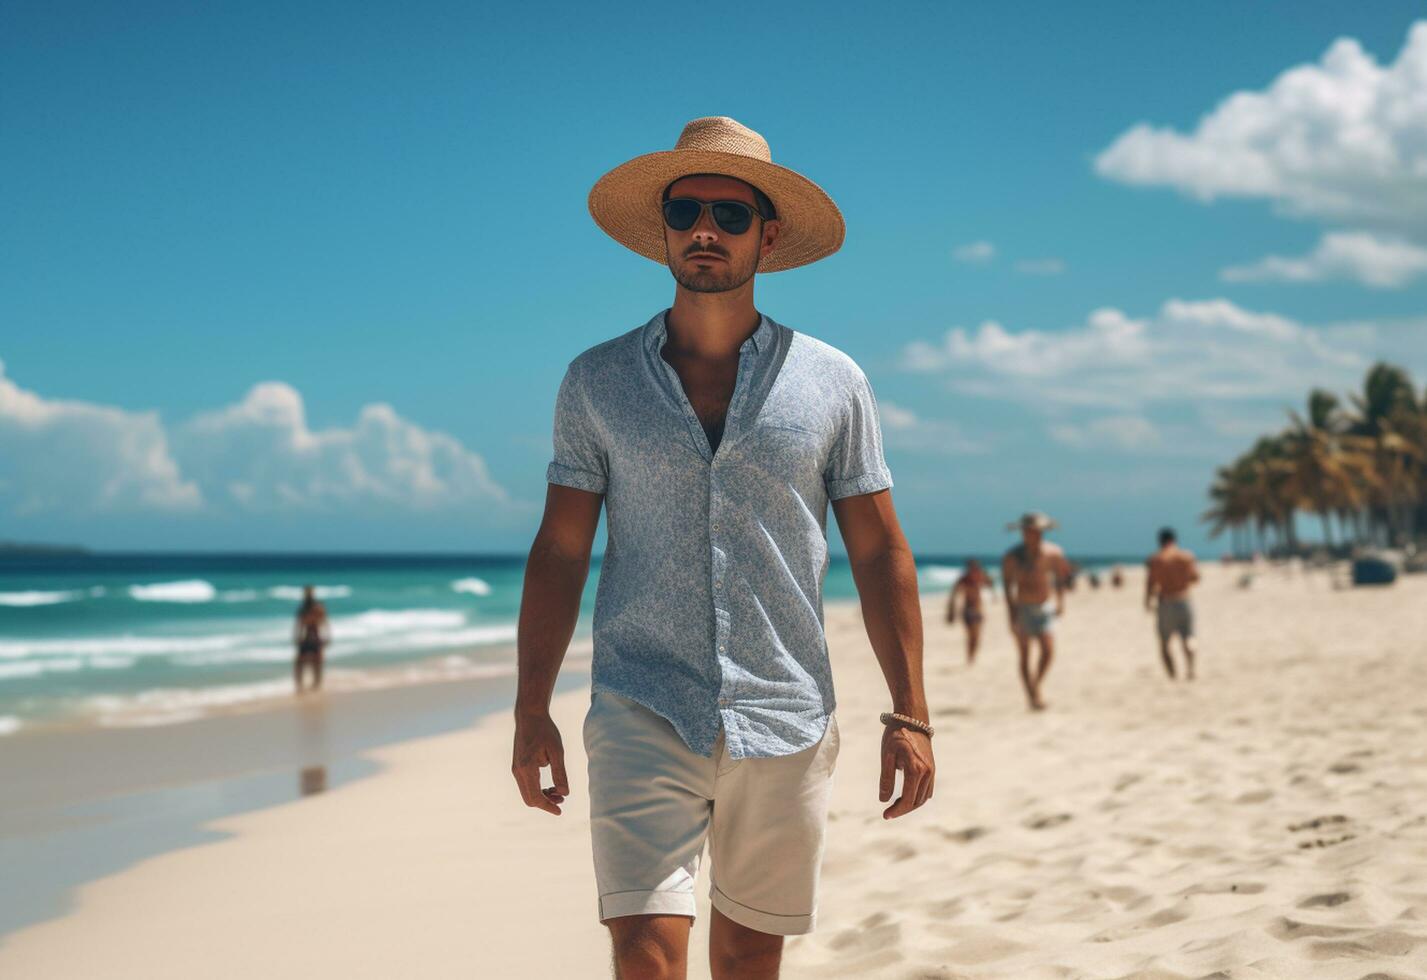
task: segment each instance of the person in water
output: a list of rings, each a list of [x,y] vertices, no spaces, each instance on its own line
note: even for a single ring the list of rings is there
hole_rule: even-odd
[[[966,628],[968,665],[973,663],[978,650],[984,614],[982,605],[984,590],[994,588],[990,578],[977,559],[970,559],[963,574],[955,582],[948,597],[946,622],[956,623],[958,596],[961,600],[961,618]]]
[[[294,640],[297,650],[294,668],[294,677],[297,694],[304,692],[304,671],[310,669],[312,676],[312,690],[318,690],[321,686],[324,648],[330,640],[330,630],[325,607],[316,599],[313,586],[308,585],[304,587],[304,598],[297,612],[294,633]]]

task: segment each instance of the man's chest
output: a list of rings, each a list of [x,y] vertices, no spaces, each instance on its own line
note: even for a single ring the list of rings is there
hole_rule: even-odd
[[[712,439],[715,433],[720,433],[736,388],[739,362],[737,357],[716,361],[686,359],[660,354],[673,369],[681,389],[702,426]]]
[[[1055,571],[1055,555],[1042,552],[1033,556],[1021,556],[1014,562],[1014,574],[1023,588],[1038,590],[1052,584]]]
[[[637,487],[640,494],[689,493],[694,482],[734,490],[773,483],[813,494],[841,429],[846,392],[813,373],[791,356],[780,363],[767,358],[747,358],[725,364],[675,365],[651,353],[648,369],[596,393],[596,406],[603,423],[614,495]]]

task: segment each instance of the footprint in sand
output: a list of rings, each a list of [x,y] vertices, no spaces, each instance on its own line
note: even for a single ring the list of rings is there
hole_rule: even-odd
[[[1301,842],[1298,844],[1299,849],[1324,848],[1329,847],[1355,839],[1356,835],[1350,833],[1332,838],[1322,838]]]
[[[1208,882],[1192,886],[1181,893],[1186,896],[1196,894],[1228,894],[1255,895],[1263,893],[1267,887],[1263,884],[1256,882],[1236,882],[1224,881],[1222,882]]]
[[[1040,830],[1052,828],[1073,820],[1073,815],[1066,813],[1058,813],[1060,814],[1042,815],[1032,817],[1023,822],[1023,826],[1029,829]]]
[[[962,899],[955,898],[933,903],[925,907],[924,911],[927,916],[936,919],[951,919],[960,915],[964,909],[964,903]]]
[[[1143,775],[1136,773],[1128,773],[1121,776],[1117,781],[1114,787],[1114,792],[1121,792],[1139,782],[1143,779]]]
[[[1309,897],[1298,903],[1297,908],[1328,907],[1335,907],[1351,900],[1351,894],[1347,892],[1335,892],[1322,894]]]
[[[1098,943],[1116,942],[1144,932],[1185,921],[1189,916],[1189,912],[1174,908],[1165,908],[1136,923],[1102,931],[1090,937],[1090,941]]]
[[[1348,774],[1362,771],[1362,767],[1354,763],[1348,762],[1338,762],[1329,767],[1327,771],[1336,774]]]
[[[1321,828],[1339,825],[1347,823],[1349,818],[1343,815],[1331,815],[1316,818],[1302,823],[1287,826],[1290,832],[1297,832],[1307,830],[1316,830]]]
[[[971,826],[958,831],[949,831],[942,828],[936,828],[936,831],[946,839],[961,843],[969,843],[989,833],[989,828],[977,826]]]
[[[900,840],[880,841],[870,845],[869,849],[884,854],[894,862],[905,861],[918,855],[919,851],[915,846]]]
[[[829,942],[829,946],[841,952],[873,952],[885,949],[899,942],[901,935],[901,924],[884,912],[880,912],[866,918],[856,927],[845,929],[834,935]]]
[[[1265,790],[1258,790],[1245,793],[1241,795],[1233,801],[1237,804],[1255,804],[1265,802],[1272,799],[1274,795],[1273,791]]]
[[[1360,932],[1357,927],[1338,926],[1321,923],[1304,922],[1281,916],[1265,929],[1268,934],[1281,941],[1292,942],[1308,937],[1330,939]]]

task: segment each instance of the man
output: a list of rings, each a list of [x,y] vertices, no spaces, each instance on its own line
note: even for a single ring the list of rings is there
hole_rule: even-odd
[[[668,267],[677,283],[673,305],[640,327],[584,351],[569,364],[558,394],[546,511],[527,565],[518,636],[519,672],[512,771],[526,804],[556,815],[570,791],[560,736],[547,710],[559,665],[573,630],[602,502],[609,531],[594,610],[591,703],[584,722],[599,916],[610,929],[617,977],[683,977],[694,910],[693,885],[705,839],[710,845],[710,965],[714,978],[776,978],[785,936],[812,931],[831,777],[840,742],[820,595],[827,565],[826,509],[831,500],[862,600],[867,632],[890,689],[894,714],[884,714],[880,799],[891,800],[896,771],[903,772],[903,792],[882,814],[893,819],[920,807],[933,794],[934,766],[922,676],[922,640],[915,565],[893,509],[875,400],[865,375],[847,354],[763,316],[754,308],[754,274],[802,266],[834,252],[844,238],[841,213],[817,184],[773,162],[762,136],[726,117],[690,121],[673,150],[646,154],[613,169],[594,185],[588,205],[598,225],[621,244]],[[549,765],[555,785],[542,788],[540,768]]]
[[[1053,624],[1056,617],[1063,615],[1065,583],[1070,571],[1064,552],[1056,544],[1044,540],[1044,532],[1058,525],[1043,513],[1027,513],[1018,521],[1007,525],[1008,530],[1020,529],[1023,542],[1004,553],[1002,564],[1002,579],[1007,601],[1010,626],[1018,647],[1020,672],[1030,708],[1036,711],[1044,710],[1047,705],[1040,691],[1054,654]],[[1039,658],[1033,669],[1030,660],[1032,642],[1039,646]]]
[[[962,600],[962,619],[967,633],[967,665],[973,664],[978,651],[981,630],[984,619],[983,602],[983,590],[994,589],[993,584],[977,559],[969,559],[964,572],[956,581],[949,594],[946,615],[947,622],[955,623],[957,618],[957,600],[959,595]]]
[[[1162,661],[1170,680],[1177,679],[1171,651],[1171,640],[1176,633],[1180,636],[1185,662],[1186,678],[1191,681],[1195,679],[1194,653],[1191,641],[1193,633],[1193,610],[1189,597],[1189,589],[1200,580],[1194,553],[1178,546],[1176,532],[1171,528],[1164,528],[1159,533],[1160,549],[1147,560],[1145,604],[1147,610],[1156,609]]]
[[[309,670],[312,675],[311,690],[320,690],[322,681],[323,651],[330,638],[330,628],[324,605],[316,597],[313,585],[305,585],[303,591],[303,599],[295,617],[293,640],[297,650],[294,665],[294,678],[297,695],[304,692],[304,674]]]

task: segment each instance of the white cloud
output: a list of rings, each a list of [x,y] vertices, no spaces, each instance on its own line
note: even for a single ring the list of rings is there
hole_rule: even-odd
[[[400,417],[388,404],[365,405],[352,427],[313,431],[308,427],[302,396],[291,386],[275,381],[254,386],[241,402],[194,418],[175,432],[176,455],[213,497],[248,510],[325,509],[367,505],[422,510],[463,504],[508,502],[507,494],[490,476],[483,458],[450,436],[422,428]]]
[[[199,507],[203,499],[198,486],[183,477],[171,453],[163,426],[155,412],[137,412],[72,400],[50,400],[20,387],[4,375],[4,364],[0,361],[0,504],[20,515],[59,511],[86,513],[141,510],[190,511]]]
[[[1394,288],[1403,286],[1414,278],[1427,274],[1427,250],[1399,237],[1375,235],[1369,232],[1336,232],[1323,235],[1316,249],[1310,254],[1297,258],[1268,256],[1252,264],[1230,267],[1221,271],[1221,279],[1238,282],[1270,281],[1281,282],[1315,282],[1333,279],[1348,279],[1376,288]]]
[[[1141,123],[1120,135],[1094,162],[1098,174],[1128,184],[1171,186],[1206,202],[1221,196],[1272,199],[1284,214],[1420,227],[1427,218],[1427,20],[1413,24],[1396,62],[1383,67],[1352,38],[1336,39],[1317,64],[1298,65],[1282,73],[1263,91],[1236,91],[1204,116],[1190,135]]]
[[[1022,378],[1046,378],[1063,376],[1094,365],[1108,363],[1132,365],[1142,362],[1147,354],[1144,322],[1129,319],[1118,310],[1106,308],[1093,311],[1083,329],[1053,333],[1031,330],[1012,333],[995,321],[985,321],[974,334],[960,327],[951,328],[938,346],[915,340],[904,349],[903,365],[912,371],[937,371],[976,364],[994,372]]]
[[[491,477],[483,458],[449,435],[421,428],[382,403],[364,406],[351,428],[309,429],[301,395],[289,385],[273,381],[254,386],[243,400],[167,430],[156,412],[138,412],[80,401],[48,400],[8,379],[0,362],[0,507],[15,514],[66,513],[75,515],[127,511],[208,513],[293,511],[326,512],[382,508],[411,512],[460,507],[519,507]]]
[[[953,252],[953,257],[958,261],[972,263],[986,262],[995,257],[997,251],[993,243],[986,241],[976,241],[956,247]]]
[[[915,412],[900,405],[878,398],[878,412],[887,446],[919,453],[955,455],[986,452],[984,445],[966,435],[959,424],[951,420],[922,418]]]
[[[974,331],[952,327],[937,344],[916,341],[903,348],[901,363],[906,370],[944,374],[951,389],[976,396],[1014,399],[1031,405],[1112,407],[1129,413],[1154,402],[1289,399],[1295,403],[1313,385],[1347,387],[1356,384],[1368,361],[1364,347],[1373,339],[1371,329],[1359,323],[1340,330],[1307,327],[1281,315],[1243,309],[1224,299],[1193,301],[1170,299],[1152,317],[1134,318],[1119,310],[1105,307],[1092,312],[1083,324],[1059,331],[1025,330],[1014,332],[991,320]]]
[[[1062,259],[1054,257],[1021,260],[1016,263],[1016,271],[1029,275],[1056,275],[1063,274],[1066,270],[1066,263]]]
[[[1125,451],[1137,451],[1158,447],[1162,442],[1159,430],[1146,418],[1135,415],[1110,415],[1095,418],[1081,424],[1065,422],[1050,425],[1049,432],[1053,439],[1065,445],[1080,449],[1094,449],[1107,448]]]

